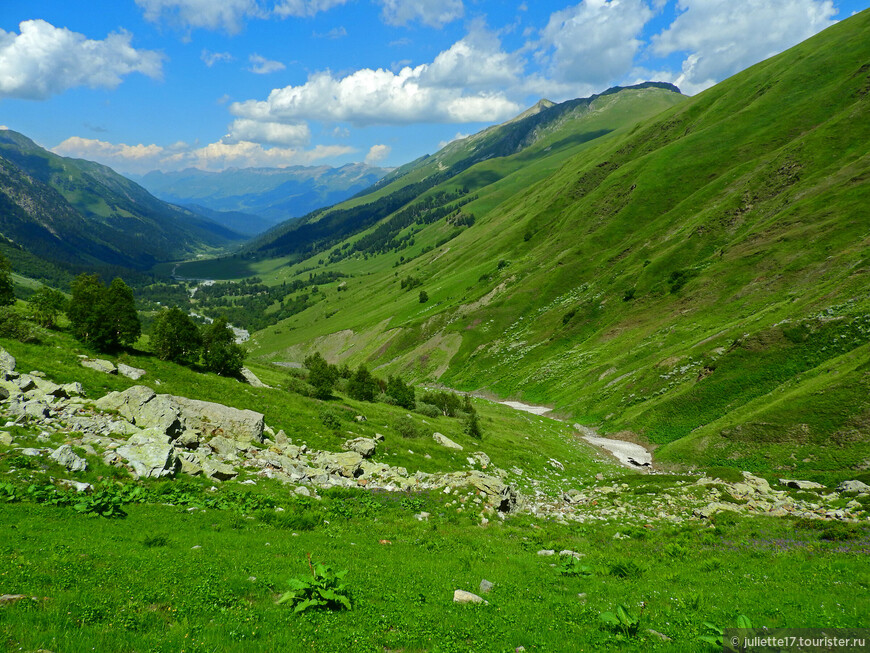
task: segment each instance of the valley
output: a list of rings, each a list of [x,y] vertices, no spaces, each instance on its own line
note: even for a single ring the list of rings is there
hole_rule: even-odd
[[[404,165],[380,168],[377,145],[360,164],[174,170],[122,175],[99,163],[55,154],[17,131],[0,128],[0,533],[0,643],[11,651],[415,651],[424,652],[722,651],[726,629],[867,629],[870,606],[870,240],[870,10],[864,10],[691,96],[670,82],[644,81],[561,102],[542,99],[515,117],[454,139]],[[302,126],[274,122],[268,127],[290,146]],[[254,105],[233,103],[237,117]]]

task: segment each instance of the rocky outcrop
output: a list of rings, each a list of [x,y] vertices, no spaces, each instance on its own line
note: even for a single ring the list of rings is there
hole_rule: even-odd
[[[122,363],[118,363],[117,370],[119,374],[133,380],[138,380],[147,374],[146,370],[134,367]]]
[[[97,407],[103,410],[116,410],[126,419],[140,428],[156,428],[173,440],[184,434],[187,443],[193,445],[220,436],[244,443],[263,440],[264,420],[262,413],[228,407],[220,404],[164,394],[159,395],[150,388],[141,385],[132,387],[122,392],[111,392],[96,402]]]
[[[70,445],[64,444],[50,454],[50,458],[70,471],[74,472],[84,471],[88,468],[87,461],[74,453]]]
[[[85,358],[81,361],[81,365],[87,368],[92,369],[107,374],[117,374],[119,369],[110,361],[103,359],[93,359]]]
[[[367,438],[357,438],[348,440],[343,444],[343,449],[355,452],[367,459],[372,457],[376,451],[377,447],[377,443],[375,440]]]

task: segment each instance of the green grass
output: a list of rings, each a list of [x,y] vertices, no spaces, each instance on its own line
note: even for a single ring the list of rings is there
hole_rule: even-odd
[[[613,540],[619,526],[567,527],[522,517],[480,528],[435,507],[429,522],[418,522],[397,498],[382,496],[359,504],[356,497],[328,497],[310,507],[325,520],[311,530],[283,527],[227,510],[188,511],[185,506],[130,504],[126,519],[88,518],[67,508],[18,503],[0,505],[0,525],[15,536],[0,543],[3,590],[35,597],[2,607],[0,638],[9,649],[171,651],[338,651],[512,651],[520,645],[531,651],[626,650],[707,651],[697,640],[706,621],[730,627],[741,613],[759,627],[864,627],[870,581],[864,561],[870,535],[865,526],[843,539],[784,520],[752,519],[711,529],[692,526],[632,531],[629,539]],[[338,613],[311,611],[297,615],[275,603],[291,578],[308,576],[307,554],[338,569],[346,569],[354,609]],[[646,605],[639,636],[622,641],[601,625],[599,614],[624,603],[636,611],[641,601]],[[535,555],[539,548],[571,549],[586,554],[581,562],[591,570],[590,576],[560,576],[552,558]],[[454,588],[475,592],[484,577],[495,584],[487,606],[462,606],[451,602]],[[279,487],[268,491],[288,510],[300,510]],[[666,644],[646,632],[649,627],[674,639]]]

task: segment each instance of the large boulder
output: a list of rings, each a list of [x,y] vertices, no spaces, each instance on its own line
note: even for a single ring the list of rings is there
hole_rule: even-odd
[[[263,414],[251,410],[234,408],[215,403],[181,397],[169,396],[172,401],[178,406],[184,426],[200,433],[207,439],[216,436],[221,436],[242,443],[263,442],[264,418]]]
[[[144,478],[170,476],[174,475],[179,463],[174,447],[168,442],[157,438],[154,433],[145,432],[133,436],[123,445],[116,450],[117,454],[127,461],[138,478]]]
[[[118,373],[135,381],[146,375],[146,370],[134,367],[121,363],[117,367]]]
[[[64,467],[68,470],[73,472],[84,471],[88,468],[86,460],[75,454],[69,444],[64,444],[52,452],[49,457],[56,462]]]
[[[364,458],[369,458],[375,453],[377,446],[377,442],[372,439],[360,437],[346,441],[343,446],[343,449],[359,453]]]
[[[121,392],[112,392],[99,399],[96,403],[97,408],[104,410],[116,410],[123,417],[140,428],[146,429],[155,428],[173,438],[181,434],[183,429],[178,408],[171,400],[171,395],[157,395],[150,387],[138,385]]]
[[[0,372],[4,373],[9,372],[14,372],[16,365],[16,359],[8,352],[4,349],[0,347]]]
[[[117,374],[118,370],[116,366],[110,361],[103,359],[83,359],[80,363],[84,367],[98,371],[107,374]]]
[[[870,493],[870,486],[858,480],[848,480],[840,483],[836,488],[837,492],[844,493],[850,493],[852,492],[860,494],[866,494]]]

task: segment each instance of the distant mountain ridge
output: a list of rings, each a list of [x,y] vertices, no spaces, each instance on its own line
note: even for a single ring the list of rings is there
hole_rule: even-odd
[[[650,115],[684,99],[675,85],[661,82],[646,82],[638,85],[611,88],[600,94],[556,104],[543,100],[513,119],[447,145],[433,155],[427,155],[396,169],[346,203],[313,213],[299,220],[283,223],[244,247],[257,255],[279,255],[321,249],[369,227],[432,189],[448,184],[478,164],[486,161],[511,159],[510,169],[518,170],[534,163],[535,158],[546,158],[561,151],[566,152],[604,136],[616,126],[638,120],[630,115],[622,116],[608,128],[584,129],[584,119],[617,98],[630,98],[637,103],[632,109],[637,116]],[[506,171],[488,171],[484,179],[474,178],[472,182],[458,184],[473,191],[492,184],[506,175]],[[564,137],[546,145],[546,150],[534,148],[553,135],[563,133]],[[527,152],[530,157],[525,161],[518,159]]]
[[[189,210],[158,200],[140,186],[100,164],[85,160],[62,157],[47,151],[22,134],[9,130],[0,130],[0,233],[7,240],[44,259],[74,266],[119,266],[144,271],[158,262],[177,259],[215,250],[245,239],[242,235]]]
[[[153,171],[141,176],[130,176],[163,200],[182,205],[195,205],[219,212],[234,212],[255,215],[265,221],[266,227],[259,229],[260,222],[251,222],[258,225],[259,231],[245,233],[257,233],[286,220],[302,216],[318,209],[338,203],[369,187],[389,173],[390,169],[374,167],[361,163],[353,163],[336,168],[328,166],[293,166],[285,168],[232,168],[218,173],[191,168],[176,172]],[[210,214],[213,219],[220,220],[220,215]]]

